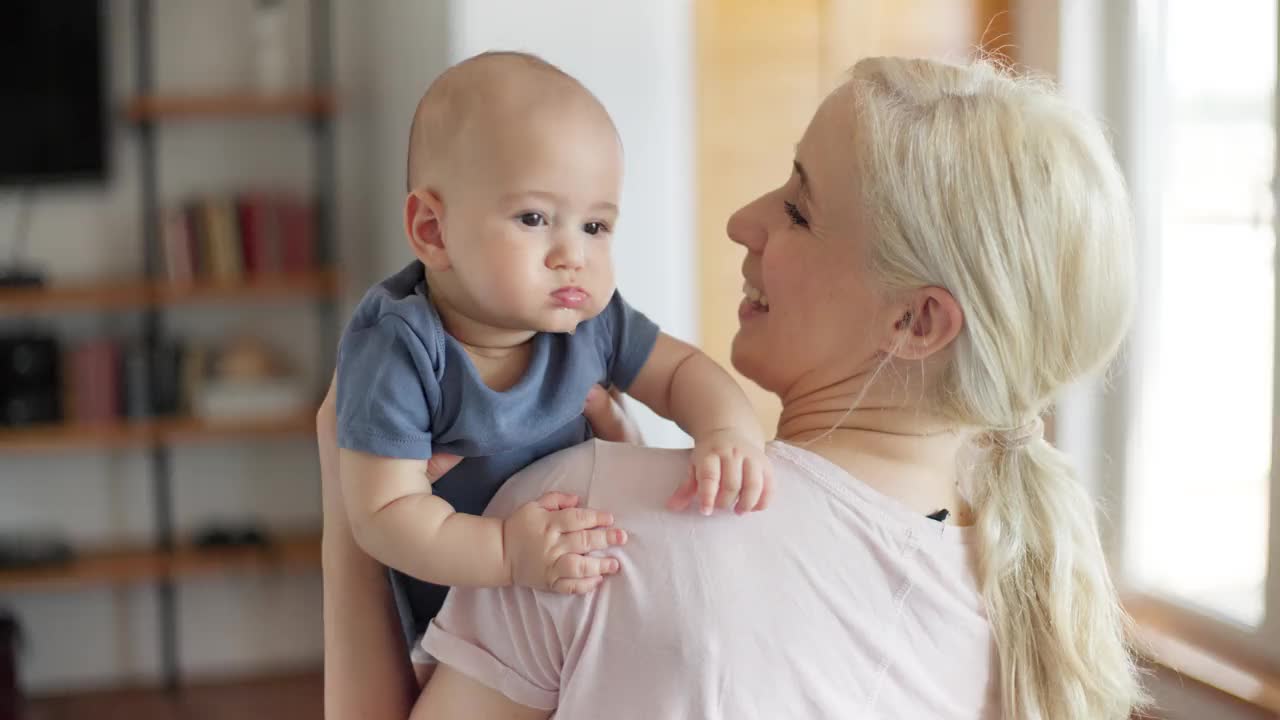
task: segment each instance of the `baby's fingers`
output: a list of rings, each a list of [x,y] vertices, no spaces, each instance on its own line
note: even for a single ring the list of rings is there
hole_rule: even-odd
[[[766,463],[763,469],[763,484],[761,497],[755,507],[755,511],[760,511],[764,510],[768,507],[775,492],[776,481],[774,476],[772,463]]]
[[[625,531],[614,528],[597,528],[588,530],[582,530],[562,535],[556,547],[556,551],[560,553],[570,553],[585,554],[593,551],[606,549],[612,546],[626,544],[627,538]]]
[[[616,558],[586,556],[575,554],[565,554],[558,557],[551,567],[553,581],[549,584],[554,591],[564,593],[579,592],[573,588],[581,587],[575,581],[589,580],[615,574],[620,571],[620,563]]]
[[[612,514],[587,508],[571,508],[557,511],[551,523],[553,528],[563,533],[569,533],[612,525],[614,521]]]
[[[698,491],[697,493],[700,511],[704,515],[711,515],[714,508],[721,481],[721,460],[719,456],[713,454],[702,459],[696,467]]]
[[[676,512],[681,512],[687,509],[696,496],[698,487],[695,468],[690,465],[687,479],[672,495],[667,502],[667,508]]]
[[[744,482],[744,475],[743,458],[735,456],[722,458],[720,487],[716,497],[716,507],[720,509],[730,509],[738,498]]]
[[[742,487],[735,510],[736,513],[741,514],[749,512],[755,509],[759,503],[764,491],[765,477],[764,469],[754,462],[751,457],[744,458],[742,470],[743,476],[743,482]]]
[[[598,576],[594,577],[582,579],[576,578],[562,578],[555,581],[551,586],[551,591],[562,594],[586,594],[591,592],[598,588],[602,583],[605,578]]]
[[[548,492],[539,497],[536,503],[545,510],[552,511],[556,511],[576,507],[580,500],[577,496],[559,492]]]

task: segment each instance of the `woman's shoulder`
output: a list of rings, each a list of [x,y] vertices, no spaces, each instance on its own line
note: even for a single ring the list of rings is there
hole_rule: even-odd
[[[536,499],[548,492],[563,492],[581,497],[582,505],[614,511],[641,504],[650,504],[653,498],[666,499],[684,478],[687,470],[689,451],[655,448],[596,440],[590,440],[541,458],[523,469],[504,484],[490,505],[487,515],[508,515],[522,504]]]

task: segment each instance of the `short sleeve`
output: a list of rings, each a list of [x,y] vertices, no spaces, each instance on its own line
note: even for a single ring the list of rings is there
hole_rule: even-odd
[[[652,320],[626,303],[619,292],[616,291],[602,315],[607,335],[608,382],[624,392],[629,388],[650,356],[657,339],[659,328]]]
[[[339,447],[389,458],[426,459],[432,455],[432,437],[428,396],[423,384],[436,382],[430,357],[423,339],[402,319],[388,314],[365,328],[348,328],[340,341],[337,368],[337,414]]]
[[[573,640],[564,636],[581,624],[574,620],[587,611],[589,603],[580,596],[562,596],[539,593],[524,587],[452,589],[441,612],[435,617],[422,642],[423,648],[438,660],[526,707],[549,710],[557,708],[566,648]],[[554,489],[588,498],[595,462],[596,442],[587,442],[539,460],[508,480],[484,514],[504,517],[524,503]]]

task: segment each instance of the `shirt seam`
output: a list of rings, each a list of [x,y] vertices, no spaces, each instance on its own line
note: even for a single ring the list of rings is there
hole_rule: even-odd
[[[901,627],[901,622],[905,611],[906,599],[914,588],[915,558],[920,548],[920,538],[913,528],[907,528],[907,542],[902,552],[907,575],[894,594],[894,611],[888,625],[889,631],[886,635],[886,641],[875,674],[871,691],[867,698],[864,711],[870,713],[876,710],[882,687],[889,668],[893,665],[892,656],[888,648],[894,645],[892,639],[896,637]]]
[[[356,428],[352,427],[347,429],[345,434],[348,436],[358,436],[364,439],[368,439],[377,440],[399,445],[415,444],[431,441],[431,435],[424,435],[416,438],[409,436],[393,436],[384,434],[377,431],[361,428]]]

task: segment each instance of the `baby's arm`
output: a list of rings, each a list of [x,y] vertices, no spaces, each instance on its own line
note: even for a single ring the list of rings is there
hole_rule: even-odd
[[[664,334],[659,334],[652,351],[628,392],[660,415],[674,421],[696,441],[690,478],[672,498],[672,507],[679,510],[688,506],[696,492],[704,515],[714,507],[727,508],[735,504],[738,512],[764,509],[772,483],[772,468],[763,451],[764,437],[751,405],[739,386],[721,367],[695,347]]]
[[[455,512],[449,503],[432,493],[427,473],[428,461],[381,457],[342,448],[339,452],[339,475],[354,537],[363,549],[380,562],[415,577],[439,584],[490,587],[510,585],[511,572],[503,551],[503,529],[501,519],[478,517]]]
[[[341,448],[339,452],[339,474],[353,535],[363,550],[384,564],[423,580],[449,586],[495,587],[513,584],[566,593],[589,591],[598,585],[603,576],[618,571],[617,560],[583,556],[626,541],[623,531],[605,528],[614,521],[610,514],[576,507],[577,497],[551,492],[536,501],[524,504],[505,520],[457,513],[447,501],[431,493],[427,460],[392,459]]]

